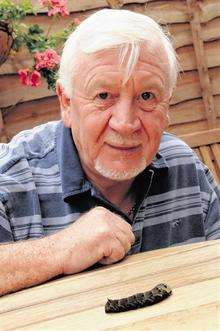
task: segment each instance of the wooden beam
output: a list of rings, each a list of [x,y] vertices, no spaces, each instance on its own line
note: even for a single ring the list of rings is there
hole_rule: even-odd
[[[108,6],[109,4],[111,8],[118,9],[123,6],[123,1],[121,0],[107,0]]]
[[[189,14],[190,22],[196,59],[201,87],[203,100],[204,102],[206,114],[207,119],[209,128],[215,128],[216,122],[216,117],[213,98],[212,91],[206,58],[204,47],[204,42],[203,42],[201,25],[200,18],[201,13],[200,2],[196,0],[187,0],[187,6]]]
[[[210,169],[216,180],[218,179],[218,177],[214,164],[212,157],[211,150],[210,151],[210,146],[201,146],[199,149],[203,160],[203,164],[204,162],[209,169]]]
[[[219,180],[220,178],[220,144],[216,144],[218,143],[211,145],[211,149],[213,153],[216,164],[217,172],[219,175]]]
[[[181,0],[168,0],[164,1],[146,0],[80,0],[74,1],[68,0],[68,10],[72,13],[76,13],[91,10],[96,10],[104,8],[109,7],[113,4],[123,5],[123,9],[129,8],[129,6],[137,5],[140,8],[145,6],[150,13],[150,17],[152,15],[159,18],[161,23],[176,23],[187,22],[188,20],[187,10],[185,1]],[[201,4],[202,8],[201,19],[203,23],[205,23],[219,16],[220,12],[219,0],[209,0],[205,1]],[[40,4],[38,0],[31,0],[37,13],[47,13],[46,7],[43,8]]]
[[[43,98],[18,104],[14,107],[5,108],[2,113],[3,117],[5,132],[7,129],[7,135],[8,141],[15,135],[19,132],[24,130],[29,129],[46,122],[60,119],[60,110],[59,103],[57,97],[46,97],[48,98]],[[0,135],[1,138],[1,132]]]
[[[4,126],[2,114],[2,112],[0,109],[0,134],[3,130]]]
[[[216,143],[220,143],[220,128],[216,128],[218,129],[207,130],[190,134],[183,135],[179,136],[182,140],[186,142],[190,147],[198,147]]]
[[[0,108],[0,143],[6,143],[8,140],[8,138],[5,131],[5,128],[2,114],[2,110]]]

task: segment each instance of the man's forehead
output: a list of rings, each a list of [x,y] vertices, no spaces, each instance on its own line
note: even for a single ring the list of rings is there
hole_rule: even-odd
[[[111,74],[118,73],[122,74],[125,70],[126,66],[126,57],[124,63],[121,63],[121,57],[120,59],[121,50],[119,47],[113,48],[99,51],[95,53],[90,54],[80,53],[80,64],[78,67],[78,72],[83,79],[90,81],[96,77],[99,85],[101,77],[107,76],[111,77]],[[137,62],[134,67],[134,71],[136,69],[141,71],[152,72],[152,74],[158,74],[161,76],[167,76],[168,70],[168,65],[165,57],[161,53],[161,49],[158,48],[154,50],[148,48],[143,45],[141,45],[137,60]]]
[[[101,50],[97,52],[91,53],[86,53],[80,52],[79,57],[78,55],[79,63],[80,64],[85,65],[85,63],[89,66],[94,67],[100,65],[108,65],[109,63],[114,64],[118,64],[119,62],[119,53],[120,53],[118,48],[110,48],[112,49],[107,49]]]
[[[123,72],[119,71],[114,72],[108,71],[99,71],[101,72],[96,71],[93,75],[88,75],[84,82],[84,86],[87,91],[95,89],[103,88],[112,89],[116,88],[120,88],[126,85],[126,87],[129,82],[133,82],[134,86],[138,88],[139,87],[145,87],[149,86],[157,88],[164,86],[165,89],[165,79],[163,75],[156,70],[151,69],[147,71],[145,70],[134,71],[134,72],[131,76],[127,82],[124,82]]]
[[[121,64],[121,56],[123,52],[123,48],[126,48],[127,52],[127,54],[125,55],[123,64],[126,64],[126,60],[127,60],[130,54],[131,48],[126,45],[120,45],[112,48],[106,49],[101,50],[93,53],[89,53],[79,52],[78,61],[76,62],[80,63],[84,62],[98,64],[101,62],[101,64],[107,64],[111,61],[115,64]],[[166,58],[164,49],[163,49],[161,44],[155,44],[153,48],[145,43],[140,43],[139,49],[138,60],[143,62],[146,60],[149,62],[152,58],[152,63],[158,63],[158,57],[162,59]],[[155,61],[155,57],[157,57],[157,61]]]

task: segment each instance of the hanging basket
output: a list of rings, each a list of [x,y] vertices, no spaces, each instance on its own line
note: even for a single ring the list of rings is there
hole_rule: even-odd
[[[10,28],[9,23],[4,21],[0,21],[0,65],[1,65],[6,61],[8,57],[13,44],[12,30]]]

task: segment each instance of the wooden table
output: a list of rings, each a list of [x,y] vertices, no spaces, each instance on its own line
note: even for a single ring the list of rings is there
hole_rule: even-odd
[[[90,330],[154,330],[169,330],[204,331],[209,330],[216,331],[220,329],[220,240],[168,248],[134,255],[114,265],[65,277],[25,290],[0,298],[0,330]],[[104,307],[107,298],[118,298],[147,290],[161,282],[167,282],[173,289],[173,295],[166,300],[153,306],[117,314],[105,314]]]

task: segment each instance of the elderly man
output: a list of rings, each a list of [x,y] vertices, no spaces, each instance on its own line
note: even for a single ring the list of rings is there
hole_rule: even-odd
[[[101,10],[88,18],[74,31],[67,41],[63,51],[57,85],[57,93],[60,101],[62,121],[48,123],[19,134],[8,144],[2,144],[0,151],[0,240],[6,244],[0,246],[0,295],[45,281],[57,275],[75,273],[85,269],[96,263],[110,264],[122,259],[125,255],[179,244],[219,238],[220,228],[219,191],[209,171],[197,158],[188,146],[175,137],[164,132],[168,124],[168,103],[175,85],[178,67],[174,51],[168,39],[156,22],[146,16],[122,10]]]

